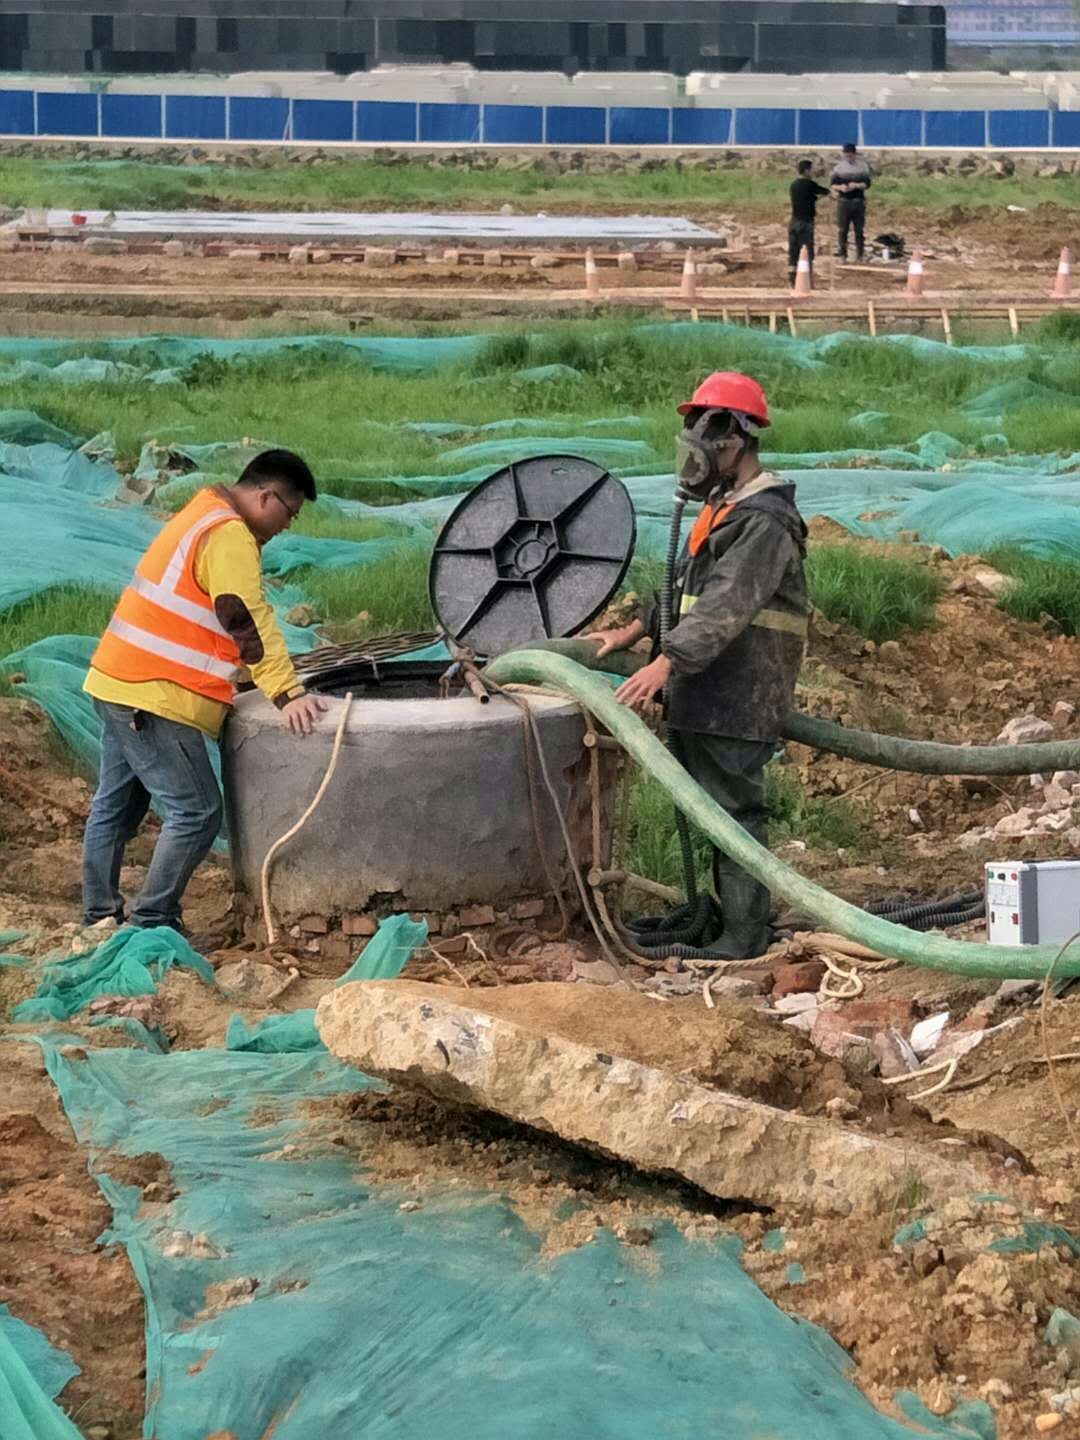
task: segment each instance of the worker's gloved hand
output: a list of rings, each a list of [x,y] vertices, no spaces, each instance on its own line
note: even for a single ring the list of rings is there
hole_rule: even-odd
[[[618,702],[633,709],[639,709],[652,700],[662,690],[671,674],[671,664],[665,655],[661,655],[628,678],[615,692],[615,697]]]
[[[599,646],[596,656],[597,660],[610,653],[626,650],[645,635],[644,628],[640,621],[635,621],[628,625],[616,629],[586,633],[582,638],[586,640],[598,642]]]
[[[298,736],[311,734],[319,715],[327,709],[325,701],[314,695],[303,695],[291,701],[283,708],[282,712],[292,733]]]

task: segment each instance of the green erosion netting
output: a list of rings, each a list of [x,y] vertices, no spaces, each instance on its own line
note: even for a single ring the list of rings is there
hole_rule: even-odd
[[[80,1431],[52,1402],[72,1377],[80,1373],[79,1368],[64,1352],[54,1349],[40,1332],[11,1315],[5,1306],[0,1306],[0,1432],[5,1440],[80,1440]]]
[[[191,969],[204,981],[213,985],[214,969],[170,926],[145,929],[123,928],[82,958],[65,957],[46,968],[35,996],[17,1005],[11,1014],[15,1023],[35,1023],[68,1019],[101,995],[139,996],[153,994],[167,970],[176,965]]]
[[[324,1054],[248,1054],[206,1049],[161,1056],[130,1049],[74,1051],[45,1038],[45,1061],[114,1218],[106,1239],[125,1244],[147,1303],[147,1408],[144,1435],[159,1440],[199,1440],[224,1429],[245,1440],[363,1435],[366,1440],[536,1440],[553,1435],[609,1440],[718,1436],[738,1440],[902,1440],[914,1431],[877,1413],[846,1377],[847,1357],[822,1331],[782,1313],[760,1292],[738,1263],[738,1242],[688,1243],[670,1226],[660,1225],[648,1266],[606,1231],[593,1243],[551,1260],[502,1196],[489,1193],[426,1195],[419,1211],[402,1211],[402,1194],[358,1171],[330,1138],[310,1135],[312,1101],[366,1089],[371,1082]],[[108,1176],[109,1152],[162,1154],[179,1193],[163,1213],[142,1214],[141,1192]],[[966,1440],[988,1440],[986,1406],[969,1407],[953,1421],[938,1420],[905,1395],[905,1409],[926,1432]]]
[[[14,1007],[11,1019],[20,1025],[67,1021],[102,996],[131,997],[154,994],[167,971],[176,965],[189,969],[208,985],[215,985],[214,970],[173,928],[164,926],[143,929],[126,926],[83,955],[53,957],[44,970],[35,995]],[[341,985],[354,981],[396,978],[413,953],[428,940],[427,924],[402,913],[384,920],[354,963],[334,984]],[[238,1015],[231,1018],[227,1048],[277,1051],[310,1048],[321,1045],[314,1029],[314,1011],[297,1011],[271,1017],[249,1028]],[[136,1021],[122,1027],[142,1043],[149,1032]],[[154,1048],[167,1048],[162,1035],[152,1036]]]
[[[4,562],[0,570],[0,657],[4,611],[59,587],[82,585],[104,595],[121,589],[168,508],[181,503],[201,482],[236,475],[262,442],[235,434],[197,444],[183,435],[191,424],[178,419],[145,439],[131,480],[114,469],[109,428],[123,410],[126,381],[153,380],[185,395],[186,371],[285,363],[339,366],[344,405],[353,373],[362,405],[364,376],[391,374],[405,387],[437,373],[500,396],[511,395],[527,411],[546,384],[534,372],[555,371],[547,379],[572,406],[585,382],[602,381],[609,358],[575,387],[559,364],[469,378],[485,354],[525,365],[536,336],[312,338],[239,341],[158,338],[85,344],[39,340],[0,340],[0,383],[33,376],[32,393],[53,394],[58,381],[105,387],[92,421],[103,433],[90,442],[24,408],[0,411],[0,531],[4,536]],[[795,481],[803,514],[827,516],[859,535],[887,539],[907,531],[954,554],[1010,545],[1047,558],[1080,560],[1080,453],[1012,454],[1001,424],[1032,406],[1035,416],[1076,408],[1080,370],[1066,345],[947,346],[915,336],[891,336],[872,341],[845,334],[805,340],[720,325],[667,324],[629,328],[630,344],[699,358],[716,345],[719,364],[736,361],[769,377],[780,435],[786,399],[828,396],[869,357],[880,367],[900,363],[909,401],[914,364],[952,387],[950,415],[968,418],[967,440],[932,430],[905,444],[874,441],[896,417],[865,402],[905,405],[886,385],[866,390],[847,431],[863,438],[856,448],[766,452],[765,461]],[[264,552],[269,594],[294,650],[310,648],[317,632],[283,620],[304,597],[304,575],[343,567],[359,576],[372,561],[424,566],[434,534],[460,497],[498,467],[526,456],[555,451],[579,453],[613,469],[627,484],[638,514],[638,556],[656,560],[664,551],[674,477],[665,469],[655,422],[635,413],[583,416],[559,412],[491,419],[395,419],[382,408],[368,420],[364,475],[350,476],[348,459],[334,462],[340,478],[325,485],[398,503],[378,503],[326,493],[314,511],[317,534],[286,534],[275,539]],[[92,641],[56,635],[9,657],[6,668],[24,676],[23,692],[43,705],[86,766],[96,767],[99,725],[80,689]],[[414,452],[393,449],[402,436],[419,436],[418,469],[372,477],[372,454],[379,455],[378,435],[399,459]],[[256,428],[274,444],[273,422],[260,413]],[[198,416],[202,391],[196,388],[187,415]],[[260,406],[256,389],[243,402]]]

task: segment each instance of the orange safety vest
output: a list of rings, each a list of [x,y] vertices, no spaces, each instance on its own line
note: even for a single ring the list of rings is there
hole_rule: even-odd
[[[229,704],[234,699],[234,683],[242,667],[238,646],[216,617],[211,597],[196,583],[195,564],[201,539],[221,524],[241,520],[236,511],[213,489],[203,489],[175,516],[148,547],[123,593],[90,663],[103,674],[131,684],[165,679],[206,698]]]
[[[694,557],[699,553],[706,543],[713,530],[720,525],[734,507],[734,502],[715,508],[707,505],[703,507],[696,520],[690,535],[688,545],[690,555]]]

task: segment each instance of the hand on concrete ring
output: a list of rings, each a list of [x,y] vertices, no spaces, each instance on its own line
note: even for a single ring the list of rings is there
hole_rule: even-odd
[[[327,709],[326,702],[316,696],[304,695],[289,702],[282,712],[293,735],[302,736],[312,734],[318,715]]]

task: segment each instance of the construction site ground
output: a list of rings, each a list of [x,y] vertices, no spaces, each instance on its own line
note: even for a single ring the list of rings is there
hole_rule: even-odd
[[[347,331],[390,319],[428,321],[472,315],[540,316],[594,309],[599,305],[655,309],[678,297],[682,254],[651,251],[634,271],[600,259],[598,298],[585,297],[584,255],[561,249],[544,269],[528,263],[543,247],[499,249],[500,263],[481,258],[498,247],[479,240],[472,256],[456,245],[431,245],[425,254],[404,245],[396,264],[375,267],[364,262],[362,249],[327,246],[331,259],[321,264],[288,264],[288,246],[267,246],[264,256],[203,255],[165,256],[158,247],[134,246],[125,254],[93,255],[67,239],[6,250],[0,290],[0,332],[14,334],[139,334],[182,323],[193,333],[236,335],[300,330]],[[1004,188],[1000,210],[958,205],[946,210],[898,211],[886,204],[871,207],[868,235],[896,231],[925,256],[926,292],[954,307],[1047,300],[1061,247],[1076,241],[1076,213],[1049,202],[1022,214],[1009,213]],[[706,304],[738,306],[747,300],[788,305],[786,218],[782,210],[752,219],[697,205],[692,217],[722,232],[728,246],[699,253],[698,295]],[[904,289],[907,260],[844,265],[831,256],[833,236],[828,205],[819,219],[815,301],[857,306],[868,298],[896,299]]]
[[[1054,1396],[1080,1381],[1080,1355],[1044,1343],[1045,1324],[1056,1307],[1080,1313],[1080,1272],[1069,1248],[1050,1242],[1034,1253],[988,1252],[990,1241],[1017,1235],[1021,1209],[959,1195],[932,1216],[918,1193],[899,1194],[890,1214],[822,1217],[729,1204],[478,1113],[455,1112],[416,1095],[368,1093],[311,1104],[311,1131],[347,1147],[367,1183],[394,1187],[413,1204],[455,1185],[505,1192],[551,1254],[589,1242],[605,1226],[627,1245],[649,1247],[658,1219],[670,1219],[690,1238],[737,1232],[750,1274],[781,1307],[823,1325],[853,1357],[855,1380],[877,1404],[894,1414],[893,1392],[911,1388],[939,1415],[958,1398],[985,1398],[996,1412],[1000,1440],[1027,1436]],[[984,1081],[911,1104],[815,1050],[805,1036],[755,1009],[758,1000],[720,997],[710,1010],[697,991],[658,1004],[603,1003],[601,955],[588,931],[557,939],[519,930],[449,957],[427,949],[409,961],[405,978],[480,992],[502,986],[497,1009],[529,1026],[533,1012],[551,1015],[536,986],[576,980],[581,1012],[565,1022],[578,1038],[589,1038],[588,1015],[604,1011],[603,1042],[753,1098],[824,1117],[844,1113],[888,1135],[916,1137],[934,1121],[954,1124],[996,1152],[1022,1202],[1023,1218],[1080,1230],[1080,1156],[1073,1127],[1080,1098],[1080,1067],[1062,1061],[1049,1073],[1043,1054],[1080,1050],[1080,997],[1050,1000],[1044,1020],[1037,992],[997,1008],[1020,1021],[962,1058],[955,1082]],[[141,1295],[122,1251],[98,1242],[110,1219],[25,1027],[8,1027],[0,1111],[0,1301],[72,1354],[82,1371],[61,1399],[90,1440],[131,1440],[143,1430],[143,1324]],[[878,648],[840,626],[816,620],[800,700],[806,708],[856,725],[954,742],[991,740],[1011,717],[1048,714],[1080,684],[1080,642],[1008,619],[973,577],[976,564],[912,548],[945,582],[935,629]],[[812,797],[845,797],[863,818],[865,839],[851,854],[789,845],[780,852],[805,873],[852,901],[899,893],[928,897],[976,882],[993,844],[961,850],[956,838],[1020,808],[1031,791],[1027,776],[993,782],[894,775],[790,746],[789,755]],[[78,928],[80,838],[90,787],[73,772],[43,715],[24,700],[0,699],[0,927],[32,931],[30,967],[0,968],[2,1011],[35,990],[42,956],[69,948]],[[271,1012],[240,1007],[186,972],[173,970],[151,1004],[174,1049],[221,1045],[230,1015],[256,1020]],[[996,989],[996,982],[907,967],[867,977],[865,996],[907,1016],[948,1011],[955,1026]],[[194,931],[220,930],[228,922],[231,877],[219,859],[198,872],[185,916]],[[272,1010],[310,1008],[335,981],[298,940],[291,960],[300,974]],[[154,1155],[110,1161],[110,1172],[142,1188],[146,1203],[170,1198],[168,1167]],[[1070,852],[1062,834],[1009,840],[1012,858]],[[152,824],[134,846],[122,882],[127,893],[137,888],[154,837]],[[76,1018],[65,1027],[93,1044],[124,1043],[115,1032],[84,1029]],[[926,1237],[902,1248],[893,1239],[903,1223],[922,1218]],[[1080,1435],[1080,1417],[1067,1413],[1056,1433]],[[210,957],[218,966],[242,953],[233,944]],[[814,539],[837,538],[828,522],[814,522]],[[755,973],[760,979],[782,957],[779,951]]]

